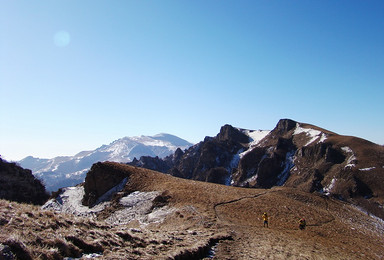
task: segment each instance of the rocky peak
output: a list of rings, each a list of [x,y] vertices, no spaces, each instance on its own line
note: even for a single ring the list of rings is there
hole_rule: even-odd
[[[237,129],[231,126],[231,125],[225,124],[227,125],[222,126],[219,133],[216,137],[217,141],[220,142],[225,142],[244,143],[248,143],[249,141],[249,137]]]
[[[173,161],[179,161],[184,154],[184,153],[179,147],[175,152],[173,156]]]
[[[281,119],[277,124],[274,130],[273,130],[276,134],[283,135],[296,127],[297,123],[296,121],[289,119]]]
[[[249,137],[244,133],[252,133],[252,130],[240,130],[229,125],[223,125],[216,137],[207,137],[201,142],[182,153],[178,151],[173,157],[178,159],[172,161],[170,170],[166,173],[179,177],[236,186],[262,188],[270,188],[274,186],[286,186],[309,192],[318,192],[346,200],[352,199],[356,201],[362,199],[358,204],[365,207],[370,211],[377,210],[376,215],[384,215],[384,211],[380,205],[384,198],[384,166],[383,162],[384,154],[383,147],[359,138],[343,136],[337,134],[313,125],[298,122],[288,119],[281,119],[273,130],[258,143],[252,144]],[[366,198],[370,198],[371,202],[367,203]]]

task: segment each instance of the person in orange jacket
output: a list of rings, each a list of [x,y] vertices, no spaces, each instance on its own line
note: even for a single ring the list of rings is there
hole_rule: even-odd
[[[266,212],[264,212],[262,216],[264,223],[264,228],[266,226],[268,229],[268,216]]]
[[[303,218],[302,217],[299,221],[299,228],[300,230],[304,230],[306,226],[306,220]]]

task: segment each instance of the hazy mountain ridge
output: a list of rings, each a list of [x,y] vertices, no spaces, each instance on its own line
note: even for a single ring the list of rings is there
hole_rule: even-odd
[[[125,137],[112,142],[108,145],[104,145],[92,151],[82,151],[73,156],[66,156],[56,157],[52,159],[45,159],[35,158],[30,156],[18,162],[21,166],[32,170],[33,174],[43,181],[48,191],[54,191],[62,187],[73,186],[84,181],[86,173],[95,162],[102,161],[127,162],[144,155],[163,157],[173,153],[178,148],[185,149],[192,145],[192,144],[178,137],[168,134],[159,134],[154,136]]]

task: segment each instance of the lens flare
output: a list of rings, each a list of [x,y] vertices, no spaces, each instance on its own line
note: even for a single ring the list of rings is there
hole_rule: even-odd
[[[71,40],[70,34],[66,31],[59,31],[54,34],[54,44],[58,47],[64,47],[68,46]]]

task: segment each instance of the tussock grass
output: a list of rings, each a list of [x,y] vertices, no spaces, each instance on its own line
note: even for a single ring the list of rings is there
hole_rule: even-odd
[[[62,259],[66,257],[81,258],[88,254],[102,254],[102,259],[168,259],[170,254],[183,248],[183,252],[191,247],[196,248],[195,244],[208,244],[213,232],[206,233],[194,231],[195,235],[191,237],[185,230],[190,228],[190,226],[178,230],[179,226],[171,225],[173,229],[166,229],[161,232],[155,228],[141,229],[139,224],[134,228],[124,225],[111,226],[100,220],[43,210],[36,206],[0,200],[0,215],[1,223],[0,244],[7,245],[18,259],[45,259],[50,260]]]
[[[50,211],[42,211],[39,207],[27,204],[21,204],[4,200],[0,200],[0,222],[1,224],[0,243],[7,245],[11,248],[16,257],[20,259],[61,259],[64,257],[80,257],[85,253],[103,252],[104,249],[101,243],[95,243],[94,240],[88,237],[89,232],[97,233],[99,238],[105,235],[105,225],[91,219],[87,219],[64,214],[60,214]]]
[[[266,190],[238,188],[181,179],[151,171],[119,164],[110,164],[114,167],[118,167],[125,171],[131,171],[129,180],[123,192],[127,194],[131,191],[151,192],[156,190],[160,195],[153,200],[154,207],[171,207],[175,209],[160,223],[143,224],[136,220],[123,225],[117,223],[108,224],[105,220],[109,213],[119,210],[113,206],[97,218],[89,217],[80,217],[43,210],[35,206],[0,200],[0,244],[8,245],[18,259],[56,259],[84,257],[84,254],[99,253],[102,259],[187,259],[201,259],[214,243],[217,259],[382,259],[384,249],[382,235],[384,231],[384,222],[376,220],[347,203],[330,198],[283,187]],[[304,231],[298,230],[297,224],[298,218],[306,216],[308,226]],[[261,217],[263,212],[268,212],[270,219],[269,228],[263,228]]]

